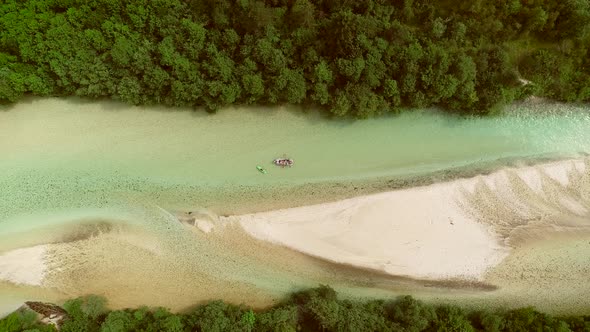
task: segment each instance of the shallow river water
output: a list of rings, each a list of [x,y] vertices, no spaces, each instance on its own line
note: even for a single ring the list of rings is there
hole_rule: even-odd
[[[0,308],[33,296],[56,300],[87,293],[105,294],[114,306],[149,304],[181,309],[199,301],[216,298],[265,306],[288,291],[327,282],[350,294],[372,296],[409,292],[464,298],[476,290],[423,290],[424,284],[410,280],[391,278],[332,264],[247,238],[239,229],[229,227],[221,234],[208,235],[180,224],[168,211],[203,211],[212,216],[256,211],[336,199],[386,189],[382,182],[406,179],[395,185],[412,186],[414,180],[431,176],[434,182],[447,171],[459,176],[511,165],[542,160],[579,157],[590,152],[590,107],[549,104],[511,105],[504,116],[487,118],[461,118],[429,110],[408,112],[397,116],[363,121],[324,119],[318,114],[282,109],[228,109],[212,115],[203,112],[131,106],[108,102],[93,103],[70,99],[34,99],[0,109],[0,252],[42,244],[55,243],[47,263],[57,273],[49,273],[45,290],[0,282]],[[284,155],[295,159],[295,167],[283,170],[271,164],[272,159]],[[263,165],[269,174],[260,174],[254,166]]]

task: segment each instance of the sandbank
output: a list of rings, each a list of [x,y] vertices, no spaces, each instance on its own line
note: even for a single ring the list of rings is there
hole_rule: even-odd
[[[0,280],[8,281],[17,284],[21,284],[35,286],[41,286],[46,273],[46,266],[44,260],[47,253],[47,247],[43,245],[17,249],[1,254],[0,255]]]
[[[391,274],[423,279],[468,279],[483,280],[487,271],[505,258],[514,244],[508,241],[514,229],[525,226],[541,200],[552,201],[547,205],[560,212],[580,214],[588,212],[576,197],[572,197],[569,175],[573,173],[581,174],[587,171],[584,160],[568,160],[535,166],[500,170],[488,175],[348,199],[336,202],[245,215],[229,218],[242,226],[246,232],[258,239],[272,242],[329,261],[382,271]],[[482,201],[494,202],[494,213],[490,212],[490,218],[480,212],[489,212],[479,207]],[[568,188],[559,195],[555,195],[555,187]]]

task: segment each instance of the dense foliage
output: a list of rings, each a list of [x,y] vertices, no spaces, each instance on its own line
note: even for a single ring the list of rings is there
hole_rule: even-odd
[[[292,294],[289,299],[265,311],[255,312],[247,307],[230,305],[220,301],[216,301],[200,306],[185,314],[173,314],[163,308],[108,311],[104,309],[105,302],[96,296],[75,299],[67,302],[64,306],[70,316],[60,329],[65,332],[122,332],[129,331],[160,332],[209,331],[213,332],[230,331],[284,331],[348,331],[352,332],[369,331],[463,331],[560,331],[590,331],[590,316],[559,318],[538,312],[531,308],[526,308],[508,311],[480,311],[470,312],[455,306],[431,306],[407,296],[390,301],[375,300],[360,302],[338,299],[335,291],[328,287],[323,286]],[[0,321],[0,330],[5,332],[30,331],[51,331],[50,327],[34,326],[26,313],[16,313]]]
[[[55,330],[52,326],[43,324],[37,321],[37,316],[34,312],[30,311],[17,311],[0,320],[0,331],[5,332],[19,332],[23,331],[34,332],[54,332]]]
[[[96,98],[108,97],[135,104],[159,104],[207,108],[210,112],[229,104],[296,104],[320,107],[335,115],[350,115],[362,118],[407,107],[437,106],[467,113],[487,113],[496,106],[533,93],[563,101],[590,101],[590,2],[586,0],[476,0],[472,1],[384,0],[349,1],[342,0],[4,0],[0,6],[0,102],[15,102],[25,94],[76,96]],[[524,88],[519,77],[535,83]]]

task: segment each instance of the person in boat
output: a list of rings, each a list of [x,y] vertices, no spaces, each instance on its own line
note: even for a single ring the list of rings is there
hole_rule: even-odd
[[[289,167],[293,165],[293,161],[292,159],[284,158],[280,158],[274,160],[275,165],[283,167],[288,166],[290,166]]]

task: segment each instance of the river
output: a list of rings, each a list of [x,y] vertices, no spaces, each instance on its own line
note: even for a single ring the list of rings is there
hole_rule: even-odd
[[[168,211],[193,211],[214,216],[261,211],[327,201],[399,187],[406,187],[486,172],[509,165],[528,164],[550,159],[578,158],[590,152],[590,107],[543,103],[512,104],[501,117],[469,118],[443,114],[435,110],[417,110],[377,119],[358,121],[324,118],[316,113],[282,108],[226,109],[215,114],[155,107],[133,107],[113,102],[87,102],[75,99],[32,99],[0,109],[0,252],[53,242],[48,265],[62,272],[48,274],[45,288],[18,286],[0,281],[0,294],[5,307],[31,296],[57,301],[90,292],[107,296],[114,307],[145,304],[181,309],[199,301],[216,298],[265,306],[291,290],[327,282],[355,295],[388,295],[409,292],[420,294],[421,283],[403,278],[393,278],[335,265],[254,240],[233,227],[214,235],[186,229]],[[272,165],[271,159],[285,155],[295,159],[295,166],[286,170]],[[451,291],[448,299],[473,290]],[[257,172],[256,165],[267,167],[268,175]]]

